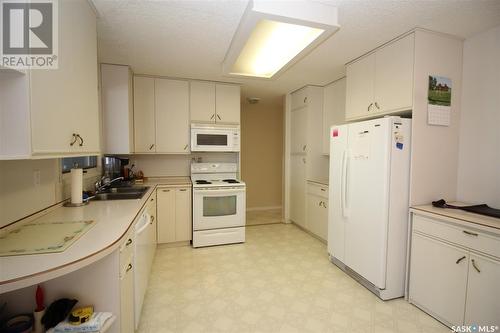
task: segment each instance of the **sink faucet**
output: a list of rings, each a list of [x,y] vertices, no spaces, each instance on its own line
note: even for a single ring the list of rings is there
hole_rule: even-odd
[[[124,180],[124,177],[118,177],[111,180],[107,177],[103,176],[100,180],[95,183],[95,191],[98,192],[99,192],[108,187],[113,183],[117,181]]]

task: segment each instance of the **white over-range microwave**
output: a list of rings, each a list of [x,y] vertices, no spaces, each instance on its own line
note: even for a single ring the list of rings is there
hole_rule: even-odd
[[[240,152],[240,125],[226,125],[204,124],[191,124],[191,151],[206,152]]]

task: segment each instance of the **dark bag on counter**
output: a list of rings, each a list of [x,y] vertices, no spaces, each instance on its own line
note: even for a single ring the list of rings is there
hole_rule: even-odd
[[[496,209],[492,208],[485,204],[474,205],[468,206],[458,206],[447,204],[444,199],[440,199],[440,200],[431,202],[434,207],[445,208],[456,209],[460,209],[469,212],[483,215],[498,218],[500,218],[500,209]]]
[[[41,320],[41,321],[45,328],[47,330],[55,326],[66,318],[69,314],[75,305],[78,301],[74,299],[68,299],[64,298],[55,301],[50,304]]]

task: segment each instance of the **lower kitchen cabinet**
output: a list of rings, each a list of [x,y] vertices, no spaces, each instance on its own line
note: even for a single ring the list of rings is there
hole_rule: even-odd
[[[328,186],[308,181],[307,189],[306,224],[306,229],[323,240],[327,241],[328,223]]]
[[[133,258],[129,256],[129,260],[126,260],[124,265],[120,269],[120,311],[121,315],[120,326],[120,332],[125,333],[133,333],[135,329],[134,324],[134,275]]]
[[[411,244],[409,256],[408,293],[408,300],[444,323],[449,326],[473,325],[484,326],[500,326],[500,286],[498,282],[500,278],[500,230],[480,225],[481,216],[453,212],[453,217],[446,216],[447,211],[443,210],[439,211],[440,215],[427,213],[423,214],[416,209],[411,209]],[[471,218],[476,220],[469,222],[463,222]]]
[[[186,186],[187,187],[159,187],[157,190],[157,215],[158,219],[157,230],[158,243],[168,243],[186,241],[190,241],[192,238],[192,228],[191,213],[192,209],[191,204],[191,188]]]
[[[419,234],[414,234],[412,240],[412,247],[410,295],[413,302],[423,308],[432,311],[434,315],[440,319],[453,324],[462,324],[463,318],[466,295],[468,265],[469,257],[467,251],[454,247],[444,243]]]
[[[471,254],[470,259],[468,279],[465,320],[464,325],[478,325],[497,326],[500,322],[500,289],[499,285],[500,277],[500,261],[495,260],[476,254]]]

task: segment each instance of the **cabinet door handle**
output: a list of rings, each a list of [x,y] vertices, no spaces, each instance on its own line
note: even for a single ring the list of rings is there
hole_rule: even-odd
[[[126,243],[126,246],[130,246],[128,245],[132,244],[132,239],[129,238]]]
[[[213,114],[210,119],[210,120],[214,119],[215,115],[216,114]]]
[[[319,189],[324,192],[327,190],[323,188]]]
[[[170,192],[170,190],[168,189],[163,189],[162,192]]]
[[[184,147],[184,150],[187,150],[188,146],[188,145],[187,143]]]
[[[151,223],[154,222],[154,218],[155,219],[153,215],[150,216]]]
[[[131,263],[129,263],[129,265],[127,267],[126,272],[129,272],[132,268],[133,267]]]
[[[154,201],[154,198],[151,198],[150,201]]]
[[[76,135],[77,137],[80,141],[79,146],[83,146],[84,142],[83,138],[78,134]]]
[[[475,269],[479,274],[481,271],[477,265],[475,260],[474,259],[470,260],[472,261],[472,264]]]
[[[72,140],[70,144],[70,146],[73,146],[78,140],[77,134],[75,133],[73,133],[72,136]]]
[[[308,145],[303,145],[303,151],[305,151],[307,146]]]
[[[367,108],[367,111],[371,111],[371,107],[373,106],[373,102],[372,104],[371,102]]]
[[[149,150],[152,150],[154,146],[154,144],[151,144],[149,148]]]
[[[217,117],[220,121],[221,119],[221,118],[217,113]]]
[[[307,101],[307,97],[304,98],[304,103],[308,102]]]
[[[374,104],[376,108],[380,110],[380,108],[377,102],[374,103]]]
[[[322,206],[322,201],[320,201],[319,204],[319,206]]]
[[[466,259],[466,256],[464,256],[456,260],[456,264],[459,264],[462,260]]]
[[[181,189],[178,191],[187,191],[187,189]]]
[[[478,234],[476,233],[465,230],[463,230],[463,234],[464,233],[471,236],[478,236]]]

